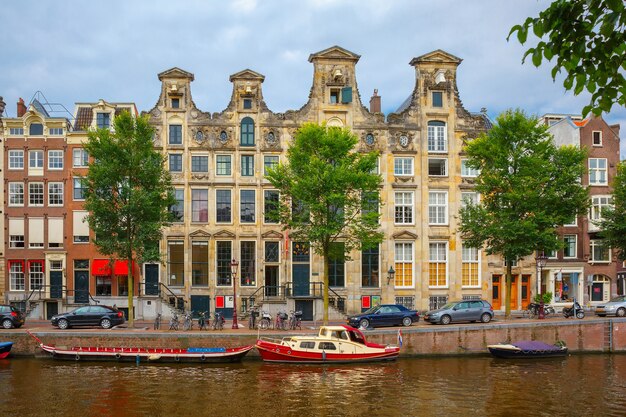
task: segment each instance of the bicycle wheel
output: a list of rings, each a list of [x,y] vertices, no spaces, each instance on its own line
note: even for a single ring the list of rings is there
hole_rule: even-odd
[[[528,309],[523,311],[523,318],[527,319],[531,317],[531,311]]]

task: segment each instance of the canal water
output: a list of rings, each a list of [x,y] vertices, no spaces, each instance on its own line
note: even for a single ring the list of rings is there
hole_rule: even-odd
[[[575,355],[564,359],[513,361],[483,357],[402,359],[391,363],[348,366],[280,365],[249,359],[239,364],[215,365],[149,365],[61,362],[48,359],[20,359],[0,360],[0,416],[170,416],[175,417],[198,416],[533,416],[626,416],[626,355]]]

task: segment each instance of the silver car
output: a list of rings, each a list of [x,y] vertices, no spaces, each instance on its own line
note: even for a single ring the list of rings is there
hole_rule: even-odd
[[[612,299],[608,302],[602,305],[598,305],[595,310],[596,315],[603,317],[608,315],[609,316],[613,316],[622,317],[626,316],[626,296],[619,296]]]
[[[487,324],[493,318],[494,314],[492,306],[485,300],[464,300],[447,303],[440,309],[429,311],[424,317],[425,322],[447,324],[454,322],[470,321],[471,322],[480,321]]]

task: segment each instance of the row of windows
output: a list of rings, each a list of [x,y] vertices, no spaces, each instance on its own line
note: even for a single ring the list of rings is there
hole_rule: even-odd
[[[37,123],[32,123],[29,127],[29,136],[40,136],[44,134],[44,128],[43,124]],[[62,136],[64,132],[64,128],[50,127],[48,130],[48,135],[53,136]],[[13,128],[9,128],[9,136],[24,136],[24,128],[15,128],[11,127]]]
[[[8,166],[10,170],[19,170],[24,169],[25,163],[25,150],[12,149],[8,151]],[[62,170],[64,167],[64,150],[48,150],[48,162],[47,167],[51,170]],[[28,167],[31,169],[44,169],[44,150],[30,150],[28,153]],[[73,149],[73,167],[87,167],[89,158],[87,151],[83,149]]]
[[[43,207],[46,200],[44,191],[45,187],[44,182],[28,182],[28,206],[35,207]],[[48,206],[59,207],[64,205],[64,186],[63,182],[47,182],[47,202]],[[25,185],[21,182],[10,182],[8,185],[8,203],[9,207],[19,207],[25,205]],[[84,199],[85,187],[85,183],[82,178],[78,177],[73,179],[73,200],[79,201]]]
[[[20,218],[9,218],[8,226],[9,248],[14,249],[28,248],[33,249],[44,248],[47,243],[47,248],[62,248],[64,244],[64,218],[60,217],[29,217],[28,219]],[[87,213],[86,211],[77,210],[72,213],[72,235],[73,243],[89,243],[90,235],[90,230],[88,224],[85,220]],[[25,228],[26,224],[28,227],[28,235]],[[47,232],[47,239],[44,238]]]
[[[215,174],[221,176],[232,176],[232,155],[228,154],[219,154],[215,156]],[[198,173],[209,173],[209,155],[191,155],[191,172]],[[255,155],[241,155],[240,162],[240,176],[255,176]],[[183,154],[170,153],[169,156],[169,168],[170,172],[183,172]],[[279,155],[265,155],[263,158],[263,166],[264,170],[263,174],[266,175],[269,168],[275,168],[279,162]]]

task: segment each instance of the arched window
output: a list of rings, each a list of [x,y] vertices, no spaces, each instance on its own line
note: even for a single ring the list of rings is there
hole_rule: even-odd
[[[254,123],[253,119],[249,117],[244,117],[241,122],[241,139],[240,144],[243,146],[254,146],[255,142],[254,137]]]
[[[43,135],[43,125],[39,123],[32,123],[30,126],[29,130],[29,134],[32,135]]]
[[[447,142],[446,123],[441,121],[429,121],[428,124],[428,152],[447,152]]]

